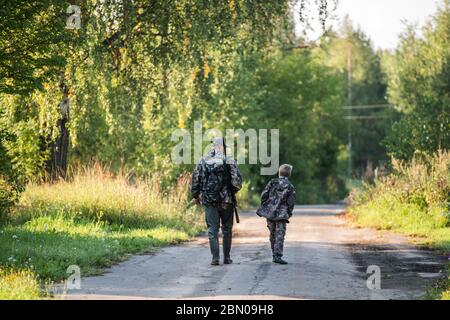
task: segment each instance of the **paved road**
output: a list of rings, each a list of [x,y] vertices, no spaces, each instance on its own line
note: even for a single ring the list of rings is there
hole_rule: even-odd
[[[272,263],[267,229],[263,220],[252,212],[241,214],[241,223],[236,227],[232,256],[235,262],[231,265],[209,266],[210,256],[206,237],[200,237],[191,242],[182,245],[167,247],[152,255],[139,255],[113,267],[104,275],[82,279],[82,290],[70,291],[68,299],[105,299],[194,298],[285,299],[289,298],[306,299],[419,299],[424,293],[426,286],[439,277],[444,258],[411,246],[401,236],[364,229],[351,228],[339,214],[343,211],[343,206],[332,205],[328,206],[296,206],[293,218],[288,226],[285,248],[285,257],[289,264],[284,266]],[[366,272],[369,265],[378,265],[381,271],[381,290],[368,290],[366,282],[369,276]]]

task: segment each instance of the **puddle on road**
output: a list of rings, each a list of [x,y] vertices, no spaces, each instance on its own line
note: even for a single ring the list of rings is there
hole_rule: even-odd
[[[347,245],[355,265],[360,273],[361,278],[367,279],[370,275],[366,273],[368,267],[374,265],[380,267],[381,273],[381,289],[388,289],[406,291],[424,291],[436,280],[445,276],[444,272],[446,259],[431,252],[419,250],[411,248],[390,246],[386,245],[356,245]]]

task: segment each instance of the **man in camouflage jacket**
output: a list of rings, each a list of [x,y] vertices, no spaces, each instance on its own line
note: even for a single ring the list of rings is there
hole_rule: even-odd
[[[292,170],[292,166],[288,165],[282,165],[279,170],[279,177],[271,180],[264,189],[261,196],[261,205],[256,214],[267,219],[267,225],[270,232],[270,240],[273,256],[273,262],[281,264],[287,264],[287,262],[282,259],[283,254],[284,240],[286,232],[286,226],[292,215],[295,203],[296,192],[294,187],[288,179],[290,177]]]
[[[236,163],[233,159],[224,155],[224,143],[222,138],[217,138],[212,141],[212,148],[208,155],[201,158],[197,165],[193,174],[190,188],[193,197],[198,203],[202,203],[205,208],[205,218],[208,229],[208,234],[212,258],[211,265],[219,265],[219,243],[218,236],[220,224],[222,224],[223,244],[224,264],[231,264],[230,252],[231,248],[234,206],[232,198],[232,192],[236,193],[242,188],[242,178]],[[231,182],[227,181],[228,177],[225,166],[230,170]]]

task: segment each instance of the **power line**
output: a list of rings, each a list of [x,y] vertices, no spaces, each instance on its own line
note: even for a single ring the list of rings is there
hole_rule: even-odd
[[[349,120],[357,120],[374,119],[382,119],[391,118],[387,116],[345,116],[344,119]]]
[[[381,104],[377,105],[362,105],[350,106],[346,106],[342,107],[342,109],[347,110],[354,110],[377,109],[388,108],[392,108],[393,106],[394,105],[386,104]]]

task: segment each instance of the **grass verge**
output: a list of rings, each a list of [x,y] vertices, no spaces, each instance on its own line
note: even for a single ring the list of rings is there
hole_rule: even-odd
[[[44,285],[49,282],[61,282],[70,275],[65,272],[70,265],[80,266],[82,276],[98,274],[105,268],[124,259],[131,254],[150,252],[159,247],[187,240],[202,230],[201,215],[187,205],[187,177],[181,178],[173,189],[166,191],[160,190],[157,176],[149,181],[138,181],[131,184],[126,177],[112,177],[102,172],[87,171],[74,177],[72,181],[40,185],[29,185],[20,202],[0,230],[0,270],[10,270],[0,272],[0,298],[5,299],[37,297],[31,287]],[[16,293],[10,289],[15,286],[15,282],[30,283],[29,295]]]
[[[394,171],[391,175],[377,181],[372,185],[366,185],[363,189],[352,192],[350,199],[349,215],[358,225],[378,229],[395,231],[412,237],[416,243],[436,250],[448,256],[450,252],[450,218],[449,205],[450,183],[450,152],[439,152],[433,156],[418,155],[411,163],[403,163],[393,160]],[[446,272],[448,277],[432,286],[425,298],[430,299],[450,299],[450,272]]]

